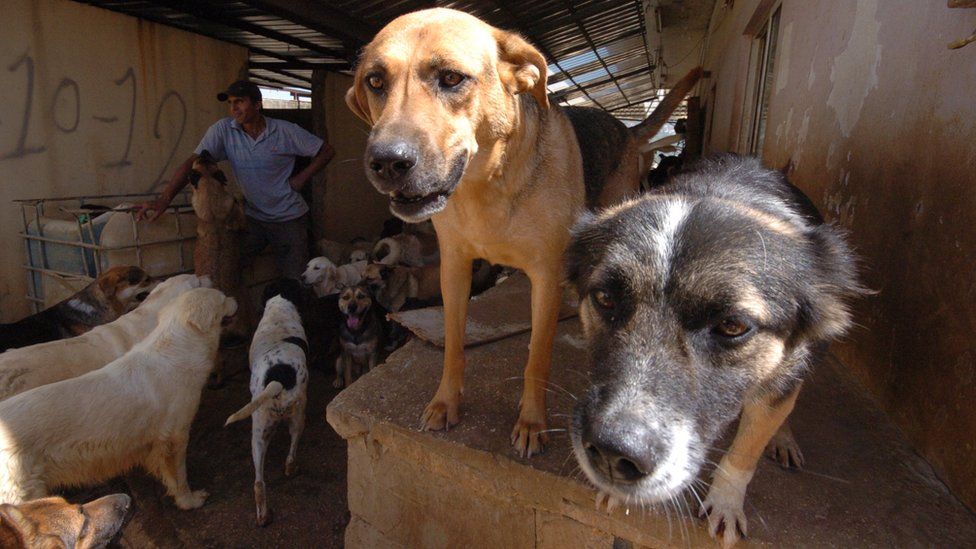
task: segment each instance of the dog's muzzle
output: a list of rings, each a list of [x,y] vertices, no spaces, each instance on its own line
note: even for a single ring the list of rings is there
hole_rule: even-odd
[[[609,412],[595,408],[584,399],[575,408],[570,436],[576,458],[589,480],[600,489],[625,499],[635,497],[647,501],[661,501],[684,489],[698,471],[701,458],[693,441],[696,437],[689,422],[669,420],[662,416],[652,420],[647,414],[624,411]]]
[[[467,152],[462,150],[450,161],[445,171],[445,161],[425,161],[415,147],[402,140],[389,143],[374,143],[369,146],[366,157],[366,172],[368,178],[377,190],[389,196],[391,212],[400,219],[413,223],[424,221],[445,208],[449,197],[453,193],[463,174],[467,161]]]

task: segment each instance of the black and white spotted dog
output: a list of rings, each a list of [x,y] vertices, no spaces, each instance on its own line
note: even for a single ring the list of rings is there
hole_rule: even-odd
[[[249,354],[251,375],[250,386],[252,401],[228,418],[225,425],[252,416],[252,455],[255,468],[254,490],[258,525],[265,526],[271,521],[271,515],[268,511],[264,482],[264,461],[270,438],[277,423],[288,419],[291,439],[284,473],[290,476],[295,470],[295,458],[298,442],[304,428],[308,378],[307,359],[308,346],[298,307],[303,298],[301,284],[295,280],[286,279],[268,286],[265,291],[265,310],[253,337]]]

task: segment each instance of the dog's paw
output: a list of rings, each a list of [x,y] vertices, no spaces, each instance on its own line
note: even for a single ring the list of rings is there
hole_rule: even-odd
[[[521,457],[530,457],[542,453],[548,440],[545,421],[535,420],[520,416],[513,429],[511,436],[511,442],[516,452]]]
[[[197,490],[188,493],[177,495],[175,498],[176,506],[182,510],[190,510],[199,508],[203,506],[210,493],[204,490]]]
[[[273,518],[273,511],[268,510],[261,514],[257,514],[256,519],[256,525],[259,527],[264,527],[268,525],[272,522]]]
[[[707,517],[710,535],[714,538],[719,539],[724,547],[728,548],[735,544],[739,539],[747,537],[747,521],[743,508],[746,488],[750,479],[751,475],[732,471],[731,475],[717,472],[698,516]]]
[[[459,401],[457,400],[450,402],[435,397],[427,406],[421,418],[421,430],[427,431],[436,430],[445,430],[459,423]]]
[[[344,384],[343,380],[341,378],[337,378],[332,384],[334,388],[339,389],[343,388]]]
[[[789,468],[802,469],[804,462],[804,457],[790,429],[784,425],[781,429],[777,431],[766,446],[766,454],[769,458],[778,463],[781,467],[789,469]]]

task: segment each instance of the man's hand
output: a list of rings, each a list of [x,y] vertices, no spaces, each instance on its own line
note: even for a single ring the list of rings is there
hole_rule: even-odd
[[[153,222],[165,212],[166,208],[169,206],[170,200],[168,200],[161,194],[155,201],[150,202],[146,202],[138,206],[138,210],[135,214],[135,220],[139,221],[146,218],[149,222]]]
[[[304,172],[296,175],[289,179],[289,184],[292,189],[296,192],[301,192],[305,185],[308,181],[308,176],[304,176]]]

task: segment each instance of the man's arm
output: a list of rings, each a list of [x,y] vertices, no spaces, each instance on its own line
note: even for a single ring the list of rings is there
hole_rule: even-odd
[[[335,155],[335,149],[327,142],[322,144],[318,151],[308,166],[289,180],[289,183],[293,190],[300,192],[311,178],[325,168]]]
[[[159,197],[155,201],[142,203],[134,216],[137,221],[147,218],[150,222],[155,221],[166,209],[176,195],[185,187],[188,182],[188,175],[192,168],[193,163],[199,157],[195,154],[191,154],[189,158],[179,165],[164,188]],[[152,210],[152,214],[147,213]]]

